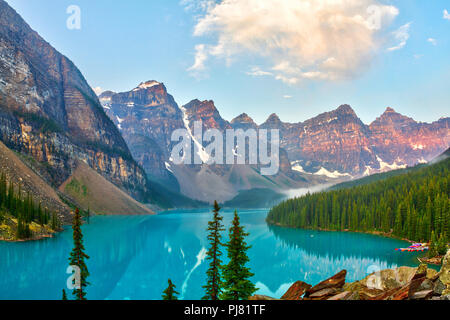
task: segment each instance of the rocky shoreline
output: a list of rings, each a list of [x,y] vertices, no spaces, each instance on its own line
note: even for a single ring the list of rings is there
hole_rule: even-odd
[[[0,224],[0,241],[7,242],[19,242],[36,241],[55,237],[53,236],[60,231],[51,229],[50,226],[46,225],[43,226],[35,222],[31,222],[29,225],[32,237],[28,239],[17,239],[17,219],[9,215],[4,215],[3,220]]]
[[[450,300],[450,249],[442,261],[442,267],[439,272],[428,268],[426,264],[421,264],[418,268],[404,267],[393,269],[388,269],[373,273],[362,280],[351,283],[346,283],[347,270],[343,270],[334,276],[314,286],[301,281],[294,283],[284,295],[280,299],[276,299],[268,296],[256,295],[250,298],[250,300],[288,300],[294,301],[321,300],[391,300]]]

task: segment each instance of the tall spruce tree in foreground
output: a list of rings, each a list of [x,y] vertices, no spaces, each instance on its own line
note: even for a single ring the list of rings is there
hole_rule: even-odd
[[[202,300],[218,300],[222,291],[222,286],[221,273],[220,275],[222,261],[220,258],[222,254],[220,246],[222,245],[221,240],[221,232],[225,230],[225,229],[222,223],[223,219],[219,212],[221,208],[215,200],[213,214],[213,220],[208,223],[208,228],[209,234],[207,238],[210,244],[206,259],[210,261],[209,268],[207,272],[207,284],[203,287],[206,293]]]
[[[174,285],[170,279],[168,281],[168,285],[167,289],[163,291],[163,295],[162,296],[163,300],[178,300],[177,295],[180,293],[175,290],[176,286]]]
[[[244,231],[244,227],[240,223],[240,219],[236,210],[235,213],[231,228],[229,230],[229,241],[226,245],[228,254],[229,262],[223,269],[224,289],[221,299],[226,300],[245,300],[254,294],[257,290],[254,284],[249,279],[254,275],[246,265],[249,261],[246,251],[252,247],[248,246],[245,239],[249,234]]]
[[[85,288],[90,284],[86,281],[89,275],[89,272],[84,259],[89,259],[89,256],[84,252],[85,250],[83,243],[83,237],[81,228],[82,222],[79,210],[76,209],[73,222],[73,233],[74,247],[70,255],[69,261],[69,265],[79,267],[80,271],[80,287],[73,290],[73,294],[76,300],[87,300],[86,295]]]

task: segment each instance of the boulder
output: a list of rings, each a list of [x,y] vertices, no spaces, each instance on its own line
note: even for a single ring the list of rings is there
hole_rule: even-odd
[[[442,266],[441,270],[439,274],[439,279],[440,281],[444,286],[445,287],[442,293],[442,295],[450,295],[450,249],[445,256],[442,262]]]
[[[425,279],[427,280],[424,280],[418,289],[418,291],[431,290],[433,291],[434,287],[434,282],[429,279]]]
[[[393,294],[389,297],[386,299],[391,300],[407,300],[409,297],[410,285],[408,284],[399,289]]]
[[[341,272],[330,278],[307,290],[305,296],[305,297],[309,297],[315,293],[327,289],[340,289],[345,285],[345,281],[347,272],[346,270],[342,270]]]
[[[420,288],[422,284],[426,279],[427,275],[427,271],[428,269],[426,264],[421,264],[417,270],[410,283],[409,284],[409,298],[412,298],[415,294],[416,292],[420,291]]]
[[[349,291],[345,291],[341,293],[331,297],[331,298],[326,299],[332,301],[344,300],[348,300],[352,297],[353,293]]]
[[[360,300],[383,300],[383,297],[380,296],[384,294],[385,293],[381,290],[377,289],[373,289],[366,287],[362,287],[360,291],[359,292],[359,296]]]
[[[417,268],[405,267],[401,267],[394,269],[388,269],[373,273],[364,279],[360,281],[362,285],[371,289],[375,289],[385,291],[393,289],[399,288],[409,283],[416,274]]]
[[[278,300],[280,299],[276,299],[268,296],[262,295],[255,295],[249,298],[250,301],[267,301]]]
[[[433,290],[427,290],[423,291],[416,292],[411,296],[411,300],[425,300],[431,298],[433,295]]]
[[[301,281],[298,281],[292,285],[286,293],[282,296],[281,300],[301,300],[306,291],[312,288],[312,286],[306,283]]]
[[[441,279],[437,279],[435,283],[434,284],[433,290],[435,295],[442,295],[445,289],[445,285],[439,280]]]
[[[438,272],[436,270],[428,268],[427,273],[427,279],[428,279],[434,282],[435,281],[436,281],[439,276]]]
[[[336,295],[338,293],[338,289],[336,288],[327,288],[319,291],[315,292],[308,297],[309,299],[314,300],[325,300],[332,296]]]

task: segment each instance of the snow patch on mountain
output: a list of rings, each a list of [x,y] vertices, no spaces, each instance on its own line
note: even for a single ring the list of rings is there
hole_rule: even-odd
[[[347,177],[351,177],[351,175],[347,173],[341,173],[338,171],[337,170],[333,172],[328,171],[327,169],[322,167],[320,170],[313,174],[317,175],[326,176],[330,178],[336,178]]]
[[[292,170],[302,173],[307,173],[302,166],[301,166],[299,161],[295,161],[291,163],[292,169]]]
[[[203,161],[201,162],[206,163],[210,160],[210,155],[206,152],[204,147],[202,145],[194,136],[191,130],[189,125],[189,121],[186,108],[182,107],[180,107],[181,112],[182,110],[183,116],[183,121],[186,129],[195,146],[196,146],[198,156]]]
[[[402,160],[401,159],[397,159],[393,164],[389,164],[385,162],[378,156],[377,155],[377,159],[380,165],[380,171],[383,172],[394,170],[403,169],[407,168],[407,165],[405,164],[401,164]]]
[[[124,120],[124,119],[119,118],[121,117],[116,116],[116,118],[118,122],[118,128],[121,129],[122,129],[121,125]]]
[[[144,90],[162,84],[156,81],[149,81],[147,82],[141,83],[138,87],[133,90],[134,91]]]
[[[410,146],[414,149],[412,150],[422,150],[426,147],[424,145],[420,144],[413,144]]]
[[[426,164],[429,162],[426,160],[422,157],[422,158],[418,160],[418,163],[421,164]]]
[[[171,167],[170,163],[166,162],[165,161],[165,166],[168,171],[172,173],[174,173],[171,168]]]

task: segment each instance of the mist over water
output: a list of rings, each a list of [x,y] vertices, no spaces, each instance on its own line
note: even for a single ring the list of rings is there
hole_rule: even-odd
[[[148,299],[153,300],[160,299],[169,277],[176,285],[182,299],[200,299],[204,294],[202,287],[206,282],[205,273],[208,267],[205,254],[208,247],[206,230],[208,221],[213,214],[206,209],[191,211],[182,210],[153,216],[101,216],[92,218],[90,223],[83,226],[86,250],[90,258],[87,263],[91,275],[88,280],[91,284],[87,290],[89,299]],[[417,254],[395,252],[395,248],[407,246],[405,242],[368,235],[352,233],[322,232],[281,228],[266,225],[267,210],[240,210],[241,221],[250,235],[247,240],[252,246],[248,253],[250,260],[250,268],[255,275],[252,279],[259,289],[258,293],[280,298],[293,282],[300,280],[314,285],[344,269],[348,270],[347,282],[363,279],[373,267],[384,269],[405,265],[417,266]],[[62,289],[66,288],[68,259],[72,244],[72,233],[69,229],[54,238],[36,242],[14,243],[0,243],[0,299],[49,299],[60,300]],[[225,226],[229,228],[233,215],[233,211],[223,211]],[[224,261],[226,256],[224,248]]]
[[[289,199],[303,196],[309,193],[311,193],[311,194],[323,191],[333,186],[335,184],[331,183],[326,183],[328,184],[321,184],[313,186],[307,188],[291,189],[283,193],[289,198]]]

